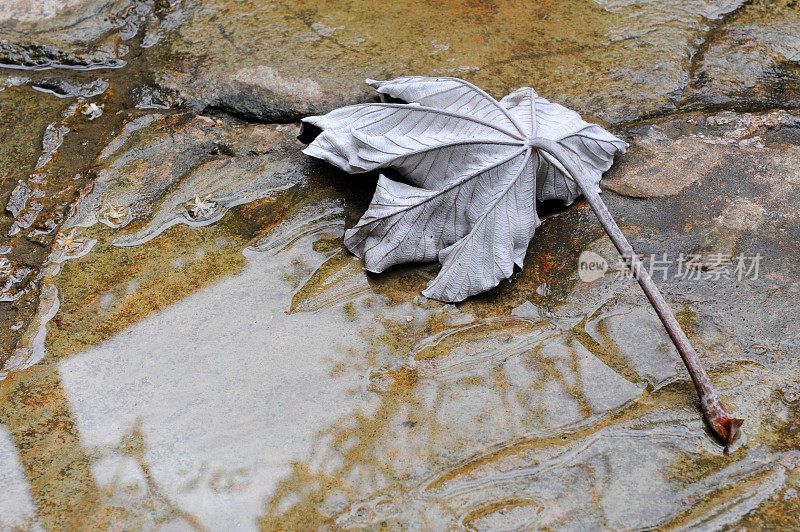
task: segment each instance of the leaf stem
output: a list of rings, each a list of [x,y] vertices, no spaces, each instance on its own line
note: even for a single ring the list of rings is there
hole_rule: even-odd
[[[578,185],[604,229],[634,275],[657,314],[677,349],[691,377],[699,396],[703,413],[713,432],[729,445],[744,420],[731,417],[727,412],[696,352],[663,296],[611,215],[593,184],[588,182],[576,166],[556,143],[547,139],[536,138],[534,146],[545,151],[557,159]]]

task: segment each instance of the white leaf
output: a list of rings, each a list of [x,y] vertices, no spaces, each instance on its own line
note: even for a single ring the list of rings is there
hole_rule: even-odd
[[[570,204],[579,194],[579,189],[554,156],[535,148],[537,137],[554,141],[594,187],[612,163],[615,152],[623,152],[628,145],[599,126],[583,121],[577,113],[541,98],[530,88],[518,89],[498,102],[472,84],[453,78],[406,77],[384,82],[367,80],[380,94],[409,103],[373,103],[342,108],[323,116],[305,118],[303,122],[319,128],[323,131],[303,152],[327,161],[349,172],[357,173],[392,167],[411,184],[398,183],[381,175],[371,205],[357,225],[345,233],[345,246],[365,261],[366,269],[378,273],[397,263],[440,260],[443,269],[424,291],[425,296],[454,303],[492,288],[512,274],[515,265],[521,268],[528,244],[540,222],[536,212],[536,200],[559,199]]]
[[[562,147],[567,149],[567,154],[580,163],[592,183],[597,187],[604,172],[610,168],[615,152],[624,153],[627,144],[597,125],[583,121],[578,113],[540,97],[536,93],[532,88],[520,88],[499,101],[523,125],[527,137],[542,137],[558,142]],[[552,164],[542,164],[538,173],[537,196],[538,201],[558,199],[568,204],[573,202],[580,194],[577,184]]]

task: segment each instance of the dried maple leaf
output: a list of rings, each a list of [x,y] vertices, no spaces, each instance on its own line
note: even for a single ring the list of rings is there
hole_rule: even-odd
[[[396,182],[381,175],[370,207],[355,227],[345,233],[345,246],[364,260],[367,270],[378,273],[396,263],[440,260],[443,268],[423,293],[428,297],[454,303],[491,288],[512,274],[515,265],[521,267],[530,240],[540,222],[536,212],[536,200],[559,199],[569,204],[582,193],[633,272],[677,348],[700,395],[702,409],[714,432],[729,443],[743,421],[728,415],[696,353],[670,308],[599,197],[598,182],[612,163],[615,154],[624,151],[628,144],[596,125],[583,121],[577,113],[541,98],[530,88],[518,89],[498,102],[476,86],[455,78],[402,77],[388,82],[368,81],[382,95],[405,103],[371,103],[340,108],[326,115],[306,118],[302,121],[322,131],[303,152],[330,162],[348,172],[357,173],[392,167],[411,184]]]
[[[306,149],[305,153],[325,160],[353,174],[392,166],[411,184],[400,183],[381,176],[371,205],[357,225],[346,233],[345,244],[352,253],[364,259],[367,270],[378,273],[397,263],[441,261],[442,269],[423,293],[428,297],[454,303],[492,288],[512,274],[515,266],[522,267],[528,244],[540,222],[536,212],[536,200],[559,199],[569,204],[581,194],[576,182],[566,176],[561,164],[537,147],[538,138],[556,142],[596,188],[603,173],[612,165],[614,154],[625,150],[627,144],[598,126],[583,121],[577,113],[540,97],[530,88],[519,89],[498,102],[479,88],[455,78],[405,77],[386,82],[368,81],[379,93],[411,104],[379,103],[343,107],[324,116],[305,118],[304,122],[324,130]]]

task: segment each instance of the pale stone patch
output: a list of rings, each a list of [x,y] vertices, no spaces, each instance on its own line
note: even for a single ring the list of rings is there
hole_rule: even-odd
[[[766,209],[762,206],[747,199],[737,199],[728,207],[722,216],[717,219],[720,224],[724,227],[736,231],[743,231],[753,229],[760,225],[763,220]]]
[[[302,99],[319,100],[324,96],[321,86],[315,81],[309,78],[292,78],[284,77],[271,67],[264,65],[260,65],[239,70],[233,75],[234,80],[245,84],[252,85],[268,90],[278,95],[295,99]]]
[[[61,11],[87,2],[90,0],[4,0],[0,5],[0,22],[13,19],[22,22],[32,22],[55,17]]]

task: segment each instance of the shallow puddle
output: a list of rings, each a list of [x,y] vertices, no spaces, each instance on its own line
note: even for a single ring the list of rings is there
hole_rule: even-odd
[[[660,325],[632,281],[612,272],[592,283],[578,282],[574,265],[543,290],[550,262],[579,252],[569,244],[537,256],[541,248],[592,219],[585,207],[556,213],[541,227],[541,242],[529,251],[528,269],[491,294],[456,307],[424,299],[417,294],[436,268],[411,266],[370,277],[341,246],[342,229],[364,199],[358,185],[324,186],[313,173],[304,182],[228,212],[215,225],[177,225],[135,246],[114,245],[120,229],[98,223],[80,231],[81,240],[95,242],[89,251],[65,260],[54,280],[61,306],[47,327],[45,360],[0,382],[4,428],[0,443],[6,484],[16,503],[4,513],[4,524],[55,529],[71,522],[139,528],[275,528],[403,526],[411,528],[516,529],[522,527],[588,528],[721,527],[777,498],[784,507],[797,505],[797,397],[770,384],[790,376],[791,360],[777,360],[769,370],[755,360],[712,365],[712,376],[734,411],[749,420],[740,438],[727,452],[707,434],[693,400],[694,392]],[[575,242],[613,261],[613,248],[595,229],[584,234],[595,241]],[[695,331],[699,339],[719,331]]]

